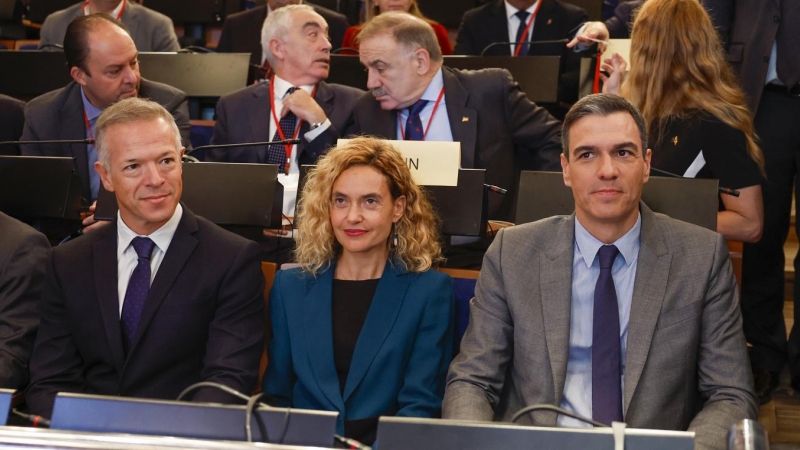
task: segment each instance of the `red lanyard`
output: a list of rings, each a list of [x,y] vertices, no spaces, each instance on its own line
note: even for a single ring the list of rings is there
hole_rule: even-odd
[[[94,144],[94,138],[93,134],[88,117],[84,109],[84,119],[87,132],[89,135],[90,140],[92,141],[91,144]]]
[[[517,44],[514,54],[515,57],[519,56],[521,48],[522,48],[524,43],[528,40],[529,31],[541,6],[543,0],[538,0],[537,5],[532,14],[526,25],[522,36],[520,40]]]
[[[124,12],[126,8],[126,6],[127,0],[122,0],[122,8],[121,8],[119,13],[116,17],[116,20],[120,21]],[[89,0],[86,0],[83,4],[82,9],[85,15],[87,6],[89,6]]]
[[[280,122],[277,116],[274,98],[274,75],[270,79],[270,105],[271,113],[276,125],[276,128],[281,140],[287,140],[280,125]],[[290,167],[292,151],[294,144],[284,144],[287,158],[285,169],[285,174],[288,175]],[[298,134],[303,121],[299,120],[296,126],[292,139],[297,139]],[[311,95],[314,98],[318,87],[315,85]]]
[[[429,119],[423,135],[423,142],[427,135],[431,125],[433,119],[437,111],[444,94],[444,85],[441,89]],[[398,112],[398,123],[400,128],[401,138],[403,140],[405,140],[404,127],[403,129],[401,118]]]

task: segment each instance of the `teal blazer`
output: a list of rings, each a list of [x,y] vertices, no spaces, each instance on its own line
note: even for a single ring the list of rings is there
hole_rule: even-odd
[[[338,376],[334,365],[331,308],[334,265],[314,277],[298,268],[278,272],[270,293],[270,311],[274,335],[268,347],[268,365],[263,382],[263,391],[272,396],[281,406],[306,409],[338,411],[337,433],[344,434],[344,419],[360,419],[378,416],[439,417],[447,372],[452,356],[454,302],[450,276],[432,270],[417,274],[400,270],[387,263],[356,345],[344,392],[340,391]]]

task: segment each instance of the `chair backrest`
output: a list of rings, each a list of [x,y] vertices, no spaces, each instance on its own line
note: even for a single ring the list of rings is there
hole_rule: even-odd
[[[444,268],[438,268],[437,270],[443,273],[450,275],[453,280],[453,285],[455,305],[455,320],[453,346],[453,354],[454,356],[459,352],[461,340],[465,332],[469,322],[469,317],[470,301],[474,296],[474,292],[478,276],[480,272],[479,270]]]
[[[262,272],[265,280],[264,299],[264,316],[266,333],[265,334],[264,346],[260,363],[258,382],[254,392],[257,393],[261,391],[262,379],[267,366],[267,340],[271,333],[271,322],[269,316],[269,293],[274,281],[278,268],[277,264],[273,262],[266,262],[262,261],[261,266]]]

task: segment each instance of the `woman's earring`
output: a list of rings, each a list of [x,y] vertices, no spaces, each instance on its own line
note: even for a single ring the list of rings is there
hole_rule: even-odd
[[[396,247],[398,246],[398,235],[395,231],[395,233],[393,233],[393,246]]]
[[[395,247],[395,249],[398,245],[398,234],[396,231],[396,222],[393,222],[392,227],[392,239],[393,247]]]

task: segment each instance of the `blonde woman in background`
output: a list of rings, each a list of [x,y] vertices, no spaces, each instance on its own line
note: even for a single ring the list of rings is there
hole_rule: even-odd
[[[631,38],[631,68],[626,80],[621,83],[627,64],[617,53],[603,67],[611,74],[605,79],[604,92],[620,94],[638,107],[649,124],[650,146],[653,152],[652,161],[653,175],[661,175],[665,172],[690,177],[719,179],[720,186],[738,190],[741,196],[721,195],[722,204],[717,221],[717,231],[730,240],[756,242],[760,239],[763,227],[763,203],[761,189],[763,178],[763,155],[757,144],[751,113],[746,104],[744,95],[728,66],[720,39],[707,12],[697,0],[647,0],[642,6],[634,23]]]

